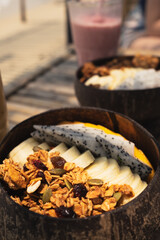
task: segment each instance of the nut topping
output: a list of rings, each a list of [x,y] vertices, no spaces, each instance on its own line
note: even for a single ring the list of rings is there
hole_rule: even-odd
[[[27,193],[31,194],[32,193],[33,193],[39,188],[41,184],[41,180],[38,180],[36,179],[32,181],[27,188]]]

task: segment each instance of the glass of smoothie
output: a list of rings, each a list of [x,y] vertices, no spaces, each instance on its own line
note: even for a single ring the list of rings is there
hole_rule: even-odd
[[[102,58],[113,56],[117,54],[118,45],[120,36],[122,19],[122,0],[69,0],[68,3],[70,19],[73,39],[78,58],[79,65],[83,65],[86,62]]]

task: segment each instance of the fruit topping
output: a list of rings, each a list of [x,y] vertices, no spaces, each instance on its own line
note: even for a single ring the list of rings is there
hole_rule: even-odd
[[[29,170],[26,166],[26,164],[24,164],[23,167],[23,171],[25,172]]]
[[[65,162],[66,164],[66,160],[59,156],[53,156],[52,158],[51,156],[51,161],[53,166],[55,167],[53,168],[59,168],[63,169],[64,167]]]
[[[74,197],[80,197],[78,198],[85,197],[87,193],[87,190],[85,186],[83,185],[85,184],[80,183],[79,184],[75,184],[73,187]]]
[[[39,170],[36,176],[38,178],[42,178],[42,182],[45,183],[46,181],[45,177],[44,172],[40,170],[40,172]]]
[[[68,208],[68,207],[61,206],[57,208],[56,207],[55,211],[58,217],[61,218],[76,218],[76,214],[73,210],[72,207]]]
[[[46,171],[44,170],[48,170],[48,168],[39,160],[33,160],[33,163],[35,167],[38,167],[36,168]]]

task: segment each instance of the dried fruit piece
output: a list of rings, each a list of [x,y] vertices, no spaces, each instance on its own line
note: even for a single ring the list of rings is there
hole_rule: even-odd
[[[64,179],[64,181],[66,185],[69,190],[73,188],[73,185],[66,179]]]
[[[50,202],[50,198],[52,195],[52,190],[49,188],[43,193],[42,200],[45,205],[46,202]]]
[[[102,198],[94,198],[93,200],[92,198],[92,202],[95,206],[96,205],[102,204],[103,201]]]
[[[78,198],[85,197],[87,193],[87,190],[85,186],[81,183],[77,184],[75,184],[73,188],[74,196],[75,197],[80,197]]]
[[[116,200],[118,202],[122,196],[122,193],[120,192],[115,192],[113,195],[113,196]]]
[[[103,181],[100,179],[90,179],[86,182],[90,185],[95,186],[99,186],[103,185]]]
[[[44,170],[48,170],[48,168],[39,160],[33,160],[33,163],[35,167],[38,167],[36,168],[46,171]]]
[[[25,172],[29,170],[26,166],[26,164],[24,164],[23,169],[24,173]]]
[[[46,181],[45,176],[43,171],[38,171],[37,175],[36,176],[37,178],[40,177],[42,178],[42,182],[45,183]]]
[[[52,158],[51,156],[51,161],[53,165],[55,168],[59,168],[63,169],[64,167],[65,162],[66,164],[66,160],[63,158],[59,156],[53,156]]]
[[[62,206],[61,206],[57,208],[56,207],[55,211],[58,217],[61,218],[76,218],[76,215],[71,206],[70,208]]]
[[[59,168],[56,168],[49,170],[49,173],[55,175],[60,175],[60,176],[66,173],[67,172],[63,169]]]

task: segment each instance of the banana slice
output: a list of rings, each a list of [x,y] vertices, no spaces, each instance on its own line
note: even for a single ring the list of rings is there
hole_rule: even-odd
[[[14,148],[9,154],[9,157],[12,158],[14,158],[12,157],[25,147],[28,146],[32,146],[30,147],[37,146],[39,143],[32,138],[29,138],[27,139]]]
[[[139,195],[147,186],[147,183],[141,180],[140,176],[138,174],[134,174],[134,178],[133,182],[129,184],[132,188],[134,193],[134,197],[130,197],[130,198],[127,197],[123,199],[123,205],[129,202]]]
[[[77,158],[81,155],[78,149],[74,146],[72,147],[66,151],[62,154],[61,153],[61,157],[65,159],[67,162],[71,162]]]
[[[48,151],[50,148],[50,146],[46,143],[44,142],[38,145],[38,147],[42,148],[44,150]]]
[[[135,192],[136,188],[137,190],[140,185],[141,185],[142,181],[139,175],[138,174],[134,174],[134,179],[131,185],[130,185]]]
[[[143,181],[141,185],[137,190],[136,192],[136,196],[137,196],[147,187],[147,183]]]
[[[38,146],[40,144],[32,138],[30,138],[26,140],[21,143],[17,146],[9,153],[9,157],[15,162],[18,163],[21,168],[23,168],[23,167],[27,160],[27,157],[31,154],[33,154],[33,148],[34,146]]]
[[[93,161],[94,163],[95,158],[94,157],[88,149],[87,151],[80,155],[79,157],[72,161],[74,163],[78,166],[84,168],[88,167]]]
[[[85,84],[87,86],[97,84],[99,84],[99,76],[97,75],[95,75],[93,76],[86,81]]]
[[[27,161],[28,156],[34,153],[33,148],[35,145],[33,146],[29,145],[31,146],[26,146],[25,148],[25,146],[12,157],[12,160],[17,163],[18,163],[21,168],[23,168],[24,165]]]
[[[134,179],[134,177],[133,173],[132,173],[130,168],[127,166],[122,166],[120,169],[120,171],[118,175],[116,176],[118,177],[114,176],[116,177],[112,180],[111,181],[112,184],[126,184],[131,185],[129,184],[133,183]]]
[[[119,166],[116,160],[112,159],[108,159],[108,165],[106,169],[103,169],[103,172],[99,175],[97,175],[97,178],[99,178],[103,180],[105,184],[106,183],[111,184],[111,182],[110,181],[116,177],[117,177],[118,173],[119,175],[120,170]]]
[[[134,193],[135,193],[135,197],[141,193],[147,185],[147,183],[143,181],[141,181],[137,188],[133,189]]]
[[[108,165],[108,161],[106,157],[99,157],[101,158],[97,158],[94,163],[91,164],[86,170],[89,176],[93,178],[97,178],[97,175],[101,174]]]
[[[49,151],[49,155],[50,153],[59,152],[60,154],[60,155],[64,153],[64,152],[68,150],[67,146],[63,143],[61,143],[55,147],[51,150]]]

